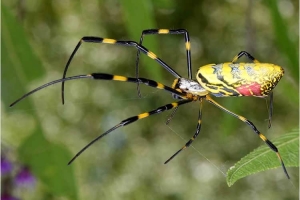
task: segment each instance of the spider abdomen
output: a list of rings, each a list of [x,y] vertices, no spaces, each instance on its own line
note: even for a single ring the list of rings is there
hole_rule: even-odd
[[[268,63],[238,63],[226,62],[228,63],[215,64],[211,64],[200,67],[197,73],[197,79],[200,84],[213,95],[218,97],[235,96],[249,96],[264,97],[269,95],[269,94],[283,76],[284,72],[283,68],[277,65],[272,64]]]

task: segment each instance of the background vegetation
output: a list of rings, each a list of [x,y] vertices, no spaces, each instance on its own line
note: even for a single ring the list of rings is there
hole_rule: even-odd
[[[126,118],[174,101],[167,92],[141,87],[142,98],[138,98],[135,84],[85,80],[72,81],[66,84],[66,104],[61,106],[60,85],[53,86],[31,96],[12,108],[8,108],[10,103],[28,91],[49,81],[61,78],[64,66],[73,49],[82,36],[98,36],[123,40],[133,40],[138,41],[142,30],[150,28],[186,28],[191,35],[193,73],[201,66],[210,63],[219,63],[229,61],[241,50],[247,50],[260,61],[274,63],[284,67],[286,74],[274,91],[274,116],[271,130],[267,128],[267,112],[265,100],[257,98],[214,98],[219,102],[231,110],[248,118],[271,140],[298,128],[299,114],[299,67],[298,62],[299,26],[298,21],[299,9],[298,0],[289,0],[239,1],[235,0],[217,1],[175,1],[165,0],[153,1],[149,0],[141,1],[92,0],[84,1],[20,1],[3,0],[2,10],[2,151],[9,152],[10,159],[28,165],[38,180],[35,189],[16,190],[14,194],[22,199],[218,199],[298,199],[299,177],[298,168],[288,168],[292,180],[287,180],[280,168],[252,175],[239,181],[229,188],[226,183],[225,172],[236,162],[262,143],[248,126],[222,111],[205,102],[203,112],[203,124],[200,135],[190,148],[182,153],[166,166],[162,163],[183,145],[196,130],[198,103],[182,106],[169,125],[164,125],[170,112],[151,117],[115,131],[91,147],[70,166],[66,165],[75,153],[94,138]],[[100,72],[130,76],[134,76],[136,52],[134,48],[100,44],[83,44],[71,65],[68,75],[87,74],[93,72]],[[162,36],[146,36],[144,45],[152,50],[179,73],[186,77],[186,61],[183,36]],[[152,60],[142,54],[141,76],[153,79],[169,85],[174,78]]]

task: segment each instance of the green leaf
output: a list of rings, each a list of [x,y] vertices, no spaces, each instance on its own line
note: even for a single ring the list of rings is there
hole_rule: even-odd
[[[74,175],[73,174],[73,167],[67,165],[67,161],[72,157],[71,153],[66,149],[58,145],[52,144],[46,140],[42,134],[35,133],[28,137],[18,149],[21,161],[26,163],[30,163],[31,169],[47,186],[51,194],[55,196],[66,196],[72,199],[77,199],[77,195]]]
[[[236,181],[248,175],[267,170],[275,168],[281,167],[281,164],[278,159],[276,155],[267,145],[263,145],[252,152],[243,158],[227,171],[227,182],[228,186],[232,186]],[[274,143],[277,147],[285,164],[286,167],[299,167],[299,130],[295,130],[274,140]]]

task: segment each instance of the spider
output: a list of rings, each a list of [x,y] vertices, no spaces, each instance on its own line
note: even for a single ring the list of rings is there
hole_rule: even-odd
[[[67,164],[70,164],[81,154],[94,143],[118,128],[128,125],[134,122],[165,111],[173,109],[172,116],[181,105],[193,102],[199,102],[198,120],[195,133],[186,144],[182,147],[168,159],[165,161],[165,165],[183,150],[189,147],[200,133],[202,116],[202,102],[205,100],[224,111],[240,120],[249,126],[269,147],[269,148],[275,152],[282,166],[285,175],[289,178],[285,165],[276,146],[261,133],[252,122],[244,117],[230,111],[213,100],[210,95],[217,97],[246,96],[252,96],[264,98],[270,96],[269,117],[269,128],[271,125],[271,121],[273,106],[273,90],[284,74],[283,68],[277,65],[269,63],[261,63],[257,60],[248,52],[242,51],[235,56],[232,61],[218,64],[211,64],[205,65],[199,68],[196,74],[196,81],[192,77],[192,73],[190,45],[189,33],[184,29],[148,29],[143,31],[139,43],[132,41],[121,41],[112,39],[90,36],[82,37],[73,51],[66,65],[62,78],[45,84],[35,89],[24,95],[11,104],[10,107],[14,105],[28,96],[48,86],[61,82],[62,84],[62,102],[64,105],[64,82],[70,80],[88,78],[98,80],[107,80],[136,83],[139,97],[140,93],[139,85],[142,84],[169,92],[177,101],[162,106],[150,111],[146,112],[127,118],[94,139],[78,152]],[[93,43],[116,44],[126,46],[131,46],[137,48],[136,71],[136,77],[130,77],[101,73],[93,73],[86,75],[81,75],[66,77],[67,70],[75,54],[83,42]],[[188,78],[184,78],[157,56],[142,45],[144,36],[151,34],[184,34],[187,59]],[[150,79],[139,77],[139,61],[140,51],[157,62],[171,74],[175,77],[172,86],[168,86]],[[243,56],[247,57],[253,62],[249,63],[236,63]]]

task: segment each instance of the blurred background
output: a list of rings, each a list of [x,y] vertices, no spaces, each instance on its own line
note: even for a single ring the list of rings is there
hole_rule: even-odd
[[[274,112],[272,127],[268,129],[266,100],[254,97],[242,98],[213,98],[232,111],[248,118],[271,140],[298,128],[299,114],[299,67],[298,62],[299,48],[299,2],[295,0],[240,1],[236,0],[216,1],[181,1],[161,0],[132,1],[102,0],[74,1],[2,0],[2,7],[2,144],[2,160],[9,172],[2,179],[2,193],[22,199],[196,199],[274,199],[298,199],[299,177],[298,168],[287,167],[292,180],[287,180],[281,168],[260,172],[240,180],[231,187],[227,186],[225,174],[231,166],[263,143],[247,125],[206,102],[203,107],[203,122],[200,135],[190,148],[184,151],[166,165],[162,164],[193,135],[196,128],[199,103],[193,103],[181,106],[169,125],[165,124],[171,112],[155,115],[115,131],[93,145],[70,166],[66,164],[83,146],[124,119],[174,101],[168,92],[141,86],[142,98],[138,97],[135,84],[107,81],[77,80],[66,82],[65,105],[61,104],[60,83],[42,90],[9,109],[9,104],[25,93],[47,82],[61,78],[64,67],[71,53],[82,36],[95,36],[125,40],[139,41],[142,30],[151,28],[188,29],[191,39],[193,75],[201,65],[231,61],[234,56],[242,50],[248,51],[259,61],[277,64],[285,68],[285,75],[274,91]],[[84,43],[72,61],[67,76],[98,72],[135,77],[136,48],[115,45]],[[187,78],[187,68],[183,35],[145,35],[144,45],[156,54],[183,76]],[[141,55],[140,76],[171,85],[174,77],[147,56]]]

